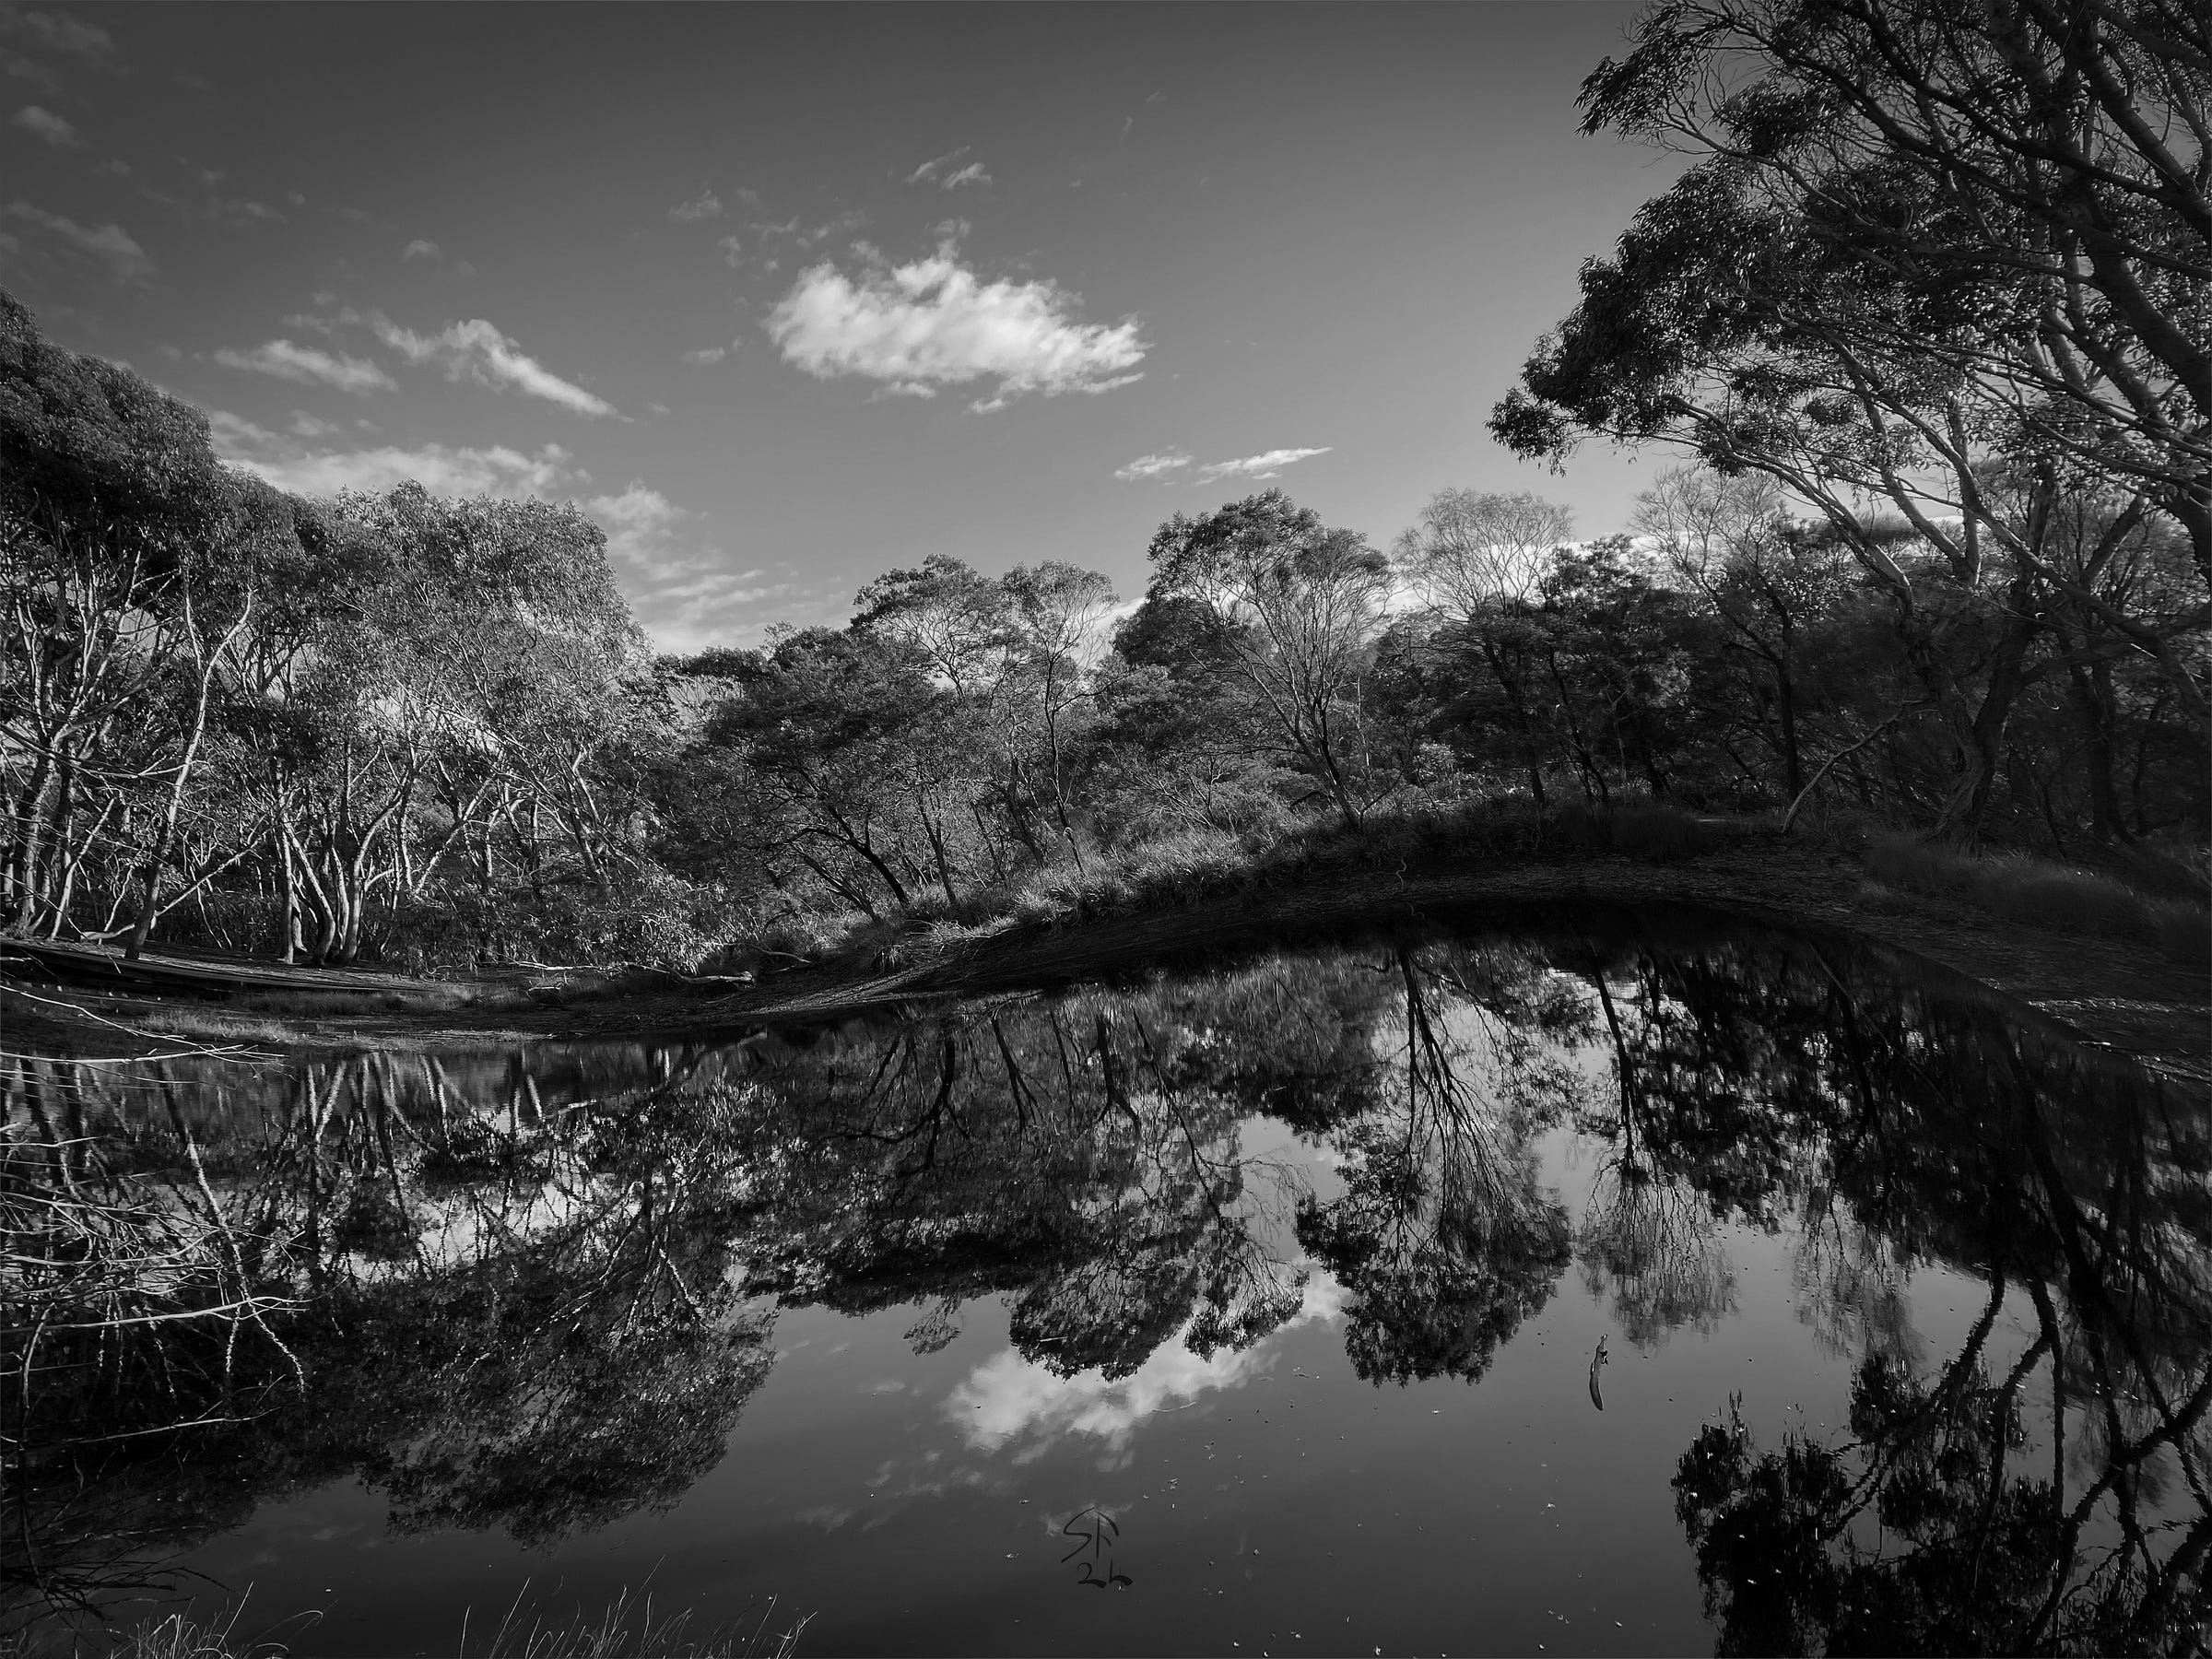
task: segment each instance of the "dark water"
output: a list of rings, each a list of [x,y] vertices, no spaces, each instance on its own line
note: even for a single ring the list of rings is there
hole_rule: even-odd
[[[450,1653],[516,1602],[553,1616],[641,1590],[708,1623],[811,1615],[801,1652],[1606,1653],[2199,1648],[2212,1530],[2212,1193],[2206,1100],[1805,941],[1619,919],[1507,936],[1408,932],[1158,977],[711,1044],[596,1045],[265,1065],[5,1060],[10,1465],[4,1572],[12,1626],[54,1636],[189,1605],[317,1653]]]

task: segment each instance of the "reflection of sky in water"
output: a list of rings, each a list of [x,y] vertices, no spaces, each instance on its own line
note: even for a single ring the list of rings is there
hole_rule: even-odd
[[[1799,946],[1605,956],[1578,935],[1543,961],[1438,945],[1304,957],[1137,989],[938,1013],[747,1052],[762,1077],[636,1050],[463,1057],[435,1076],[372,1060],[250,1077],[236,1099],[187,1099],[240,1216],[301,1226],[278,1269],[336,1278],[347,1341],[319,1347],[318,1415],[274,1419],[236,1492],[211,1467],[244,1442],[207,1439],[205,1468],[141,1459],[132,1524],[186,1543],[175,1565],[262,1606],[324,1608],[313,1652],[447,1651],[465,1617],[545,1584],[593,1609],[640,1585],[710,1624],[776,1601],[818,1615],[806,1652],[1697,1651],[1840,1651],[2022,1650],[2050,1559],[2096,1562],[2123,1538],[2107,1500],[2053,1559],[2035,1486],[2061,1478],[2069,1505],[2107,1482],[2158,1529],[2135,1571],[2164,1570],[2179,1522],[2206,1527],[2191,1460],[2136,1378],[2138,1347],[2199,1375],[2206,1136],[2199,1108],[1874,981],[1858,991]],[[1828,1628],[1868,1599],[1865,1582],[1810,1594],[1800,1635],[1768,1622],[1771,1541],[1801,1521],[1880,1555],[1869,1571],[1937,1621],[1979,1597],[1984,1630]],[[510,1097],[524,1065],[535,1091],[578,1105],[521,1121]],[[136,1159],[147,1112],[99,1095]],[[1135,1368],[1056,1375],[1051,1355]],[[544,1513],[547,1537],[505,1536],[503,1523]]]
[[[1276,1333],[1240,1353],[1224,1349],[1202,1358],[1182,1342],[1187,1325],[1127,1377],[1110,1381],[1095,1370],[1063,1378],[1008,1347],[975,1369],[952,1393],[943,1409],[971,1448],[992,1453],[1012,1448],[1016,1464],[1031,1463],[1071,1434],[1100,1441],[1107,1454],[1101,1466],[1113,1467],[1125,1459],[1133,1432],[1154,1415],[1184,1407],[1207,1394],[1236,1389],[1271,1369],[1285,1334],[1309,1323],[1340,1317],[1346,1293],[1327,1274],[1316,1272],[1305,1286],[1300,1308]]]

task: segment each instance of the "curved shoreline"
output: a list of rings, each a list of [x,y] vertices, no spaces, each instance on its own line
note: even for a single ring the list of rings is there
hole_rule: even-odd
[[[604,975],[487,986],[360,975],[349,1008],[257,1007],[272,974],[263,971],[229,1008],[207,1009],[123,991],[95,994],[84,1019],[39,1012],[80,994],[15,991],[5,1002],[18,1041],[44,1040],[117,1052],[149,1036],[264,1048],[416,1050],[655,1035],[699,1038],[771,1025],[822,1022],[944,998],[1046,989],[1267,947],[1308,945],[1351,931],[1413,923],[1522,931],[1574,928],[1596,937],[1629,931],[1741,924],[1874,954],[1901,976],[1957,997],[1982,1001],[2067,1041],[2123,1056],[2180,1081],[2212,1088],[2212,973],[2124,943],[2029,928],[1953,902],[1888,892],[1864,881],[1851,861],[1802,845],[1752,842],[1670,865],[1605,853],[1565,862],[1508,861],[1382,874],[1367,872],[1157,906],[1126,915],[1018,924],[946,944],[898,967],[835,960],[754,983],[728,979]],[[298,975],[300,992],[347,998],[345,974]],[[422,999],[412,1006],[391,1006],[410,987]]]

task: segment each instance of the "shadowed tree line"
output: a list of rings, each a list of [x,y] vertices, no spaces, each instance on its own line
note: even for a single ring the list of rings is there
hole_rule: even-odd
[[[1359,830],[1381,816],[1673,801],[1690,808],[1829,812],[2109,866],[2200,895],[2208,834],[2206,628],[2212,618],[2212,38],[2189,0],[1665,0],[1583,87],[1585,127],[1674,150],[1688,165],[1582,276],[1580,303],[1537,347],[1491,424],[1512,450],[1559,464],[1585,438],[1677,450],[1622,535],[1577,541],[1569,512],[1536,496],[1443,489],[1387,547],[1268,492],[1163,524],[1132,612],[1098,574],[1049,559],[991,577],[941,553],[867,582],[847,626],[774,633],[764,648],[653,660],[610,578],[602,534],[571,508],[424,494],[300,500],[218,465],[202,417],[121,368],[54,347],[13,300],[0,300],[0,922],[20,935],[212,944],[288,959],[460,968],[481,957],[699,963],[725,942],[800,953],[861,923],[1050,911],[1100,863],[1162,868],[1253,858],[1305,826]]]
[[[1850,1424],[1764,1452],[1727,1409],[1683,1456],[1679,1504],[1728,1651],[2172,1646],[2204,1616],[2206,1407],[2212,1403],[2212,1309],[2204,1188],[2212,1158],[2202,1106],[2144,1077],[1812,947],[1592,923],[1515,942],[1404,937],[1254,961],[1139,990],[990,1000],[912,1019],[762,1033],[724,1048],[615,1046],[264,1065],[9,1060],[0,1206],[7,1229],[8,1573],[23,1607],[90,1606],[161,1578],[166,1557],[243,1521],[261,1501],[350,1476],[384,1496],[401,1530],[496,1527],[542,1540],[676,1500],[711,1466],[771,1364],[776,1305],[913,1310],[917,1350],[954,1340],[965,1302],[1004,1298],[1015,1347],[1057,1374],[1127,1375],[1171,1341],[1204,1354],[1250,1346],[1293,1314],[1314,1271],[1342,1286],[1347,1359],[1372,1382],[1484,1376],[1496,1352],[1574,1271],[1639,1345],[1713,1329],[1734,1311],[1729,1230],[1787,1231],[1803,1319],[1858,1375]],[[1959,1352],[1930,1356],[1902,1288],[1924,1264],[1971,1276],[1988,1299]],[[1243,1124],[1264,1112],[1332,1148],[1327,1186],[1244,1151]],[[1539,1177],[1537,1141],[1563,1130],[1584,1139],[1596,1176],[1577,1214]],[[1768,1569],[1775,1537],[1804,1559],[1779,1582]]]

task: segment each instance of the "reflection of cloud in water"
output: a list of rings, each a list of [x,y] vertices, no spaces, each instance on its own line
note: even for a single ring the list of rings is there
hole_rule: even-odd
[[[1065,1379],[1008,1347],[976,1368],[947,1397],[945,1413],[975,1449],[994,1453],[1018,1442],[1017,1463],[1031,1462],[1065,1436],[1079,1433],[1102,1441],[1112,1453],[1124,1451],[1136,1427],[1152,1415],[1189,1404],[1206,1393],[1237,1388],[1271,1368],[1281,1334],[1308,1322],[1338,1318],[1347,1295],[1334,1278],[1317,1271],[1306,1284],[1299,1312],[1268,1337],[1244,1351],[1218,1350],[1210,1359],[1195,1355],[1178,1338],[1163,1344],[1132,1374],[1109,1382],[1096,1369]]]

